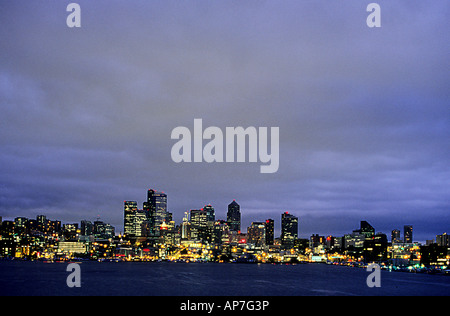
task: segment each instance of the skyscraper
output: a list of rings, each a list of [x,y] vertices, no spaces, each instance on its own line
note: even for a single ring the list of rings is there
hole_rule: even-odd
[[[251,226],[247,228],[247,242],[250,243],[254,244],[257,246],[264,246],[265,244],[266,238],[266,234],[265,223],[261,222],[252,222]]]
[[[191,234],[191,238],[194,239],[211,242],[212,236],[214,225],[215,219],[215,215],[214,208],[210,205],[208,205],[203,208],[199,210],[191,210],[190,212]]]
[[[391,239],[392,243],[400,243],[402,242],[400,233],[401,234],[400,230],[396,229],[394,229],[393,231],[392,229],[391,235]]]
[[[375,231],[374,227],[370,225],[367,221],[361,221],[360,224],[360,230],[359,232],[367,238],[370,238],[374,237],[375,233]]]
[[[135,236],[135,223],[134,225],[136,213],[138,209],[137,208],[137,202],[135,201],[124,201],[124,234],[127,235],[131,235]]]
[[[413,226],[411,225],[405,225],[404,228],[404,242],[407,243],[412,243],[413,241]]]
[[[295,242],[298,238],[298,217],[292,215],[287,212],[286,212],[282,214],[281,219],[281,243],[283,248],[291,248],[293,247]]]
[[[272,219],[267,219],[265,223],[265,227],[266,241],[265,240],[266,245],[273,245],[274,243],[274,220]]]
[[[228,206],[227,219],[230,229],[230,231],[235,231],[237,232],[241,230],[241,217],[240,206],[234,199]]]
[[[450,246],[450,242],[449,235],[446,233],[442,233],[444,234],[438,235],[436,237],[436,242],[438,246]]]
[[[191,235],[190,228],[191,224],[189,221],[189,216],[188,212],[185,212],[185,217],[184,215],[183,220],[181,232],[181,238],[184,240],[189,240],[191,239]]]
[[[150,224],[150,234],[153,236],[159,236],[160,232],[160,228],[163,223],[168,220],[167,217],[168,216],[167,209],[167,194],[151,189],[147,193],[147,202],[144,202],[144,211]]]

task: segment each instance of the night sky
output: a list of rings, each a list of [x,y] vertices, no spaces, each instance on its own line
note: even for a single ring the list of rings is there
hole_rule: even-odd
[[[392,230],[414,225],[414,241],[425,241],[450,230],[450,88],[449,1],[375,1],[381,5],[381,28],[369,28],[366,24],[368,1],[230,0],[148,1],[74,1],[81,5],[81,28],[69,28],[66,24],[68,1],[0,1],[0,215],[4,220],[22,216],[33,218],[40,214],[65,223],[100,218],[123,232],[123,200],[136,200],[141,208],[149,188],[168,193],[168,207],[179,224],[185,212],[212,203],[218,219],[226,219],[227,206],[234,198],[241,206],[244,231],[251,222],[273,218],[279,235],[281,212],[287,211],[299,217],[299,236],[308,238],[313,233],[340,236],[358,228],[362,219],[389,236]],[[171,158],[171,131],[178,126],[193,128],[194,118],[202,118],[204,127],[280,127],[280,167],[276,174],[260,174],[260,163],[174,163]]]

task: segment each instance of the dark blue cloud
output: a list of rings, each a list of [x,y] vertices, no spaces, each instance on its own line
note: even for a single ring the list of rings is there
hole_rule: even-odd
[[[366,26],[366,4],[354,0],[343,3],[283,1],[232,1],[220,2],[138,1],[126,4],[120,1],[79,1],[82,11],[82,29],[68,29],[65,24],[65,4],[58,1],[45,2],[14,1],[0,4],[1,38],[0,65],[0,174],[0,214],[5,218],[45,214],[68,222],[100,216],[121,230],[123,199],[144,202],[147,188],[151,187],[168,192],[170,209],[179,223],[185,211],[212,203],[219,218],[225,218],[227,204],[236,199],[242,206],[244,224],[273,217],[279,227],[281,212],[288,211],[300,216],[300,235],[306,237],[313,233],[342,234],[358,227],[361,219],[386,232],[413,223],[417,239],[424,240],[448,230],[450,122],[447,36],[449,6],[444,0],[431,3],[378,1],[382,8],[382,29],[371,29]],[[178,126],[192,127],[194,118],[202,118],[205,126],[280,126],[280,168],[276,174],[259,174],[259,164],[174,164],[170,157],[172,129]]]

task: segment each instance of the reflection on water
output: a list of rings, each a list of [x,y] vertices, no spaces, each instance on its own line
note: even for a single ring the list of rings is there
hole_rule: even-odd
[[[381,288],[367,288],[366,279],[369,274],[363,269],[318,264],[286,265],[219,264],[213,263],[196,264],[176,263],[109,263],[87,262],[81,263],[81,288],[67,288],[66,279],[69,274],[66,270],[67,264],[62,263],[18,262],[0,262],[0,295],[134,295],[157,296],[280,296],[319,295],[450,295],[450,276],[381,271]]]

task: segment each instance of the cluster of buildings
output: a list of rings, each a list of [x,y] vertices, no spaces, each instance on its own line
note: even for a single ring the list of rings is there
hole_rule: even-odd
[[[214,207],[209,205],[185,213],[182,223],[176,224],[167,208],[167,194],[151,189],[147,193],[147,199],[139,209],[137,201],[124,201],[123,215],[124,221],[124,231],[116,235],[114,227],[97,219],[93,222],[84,220],[79,223],[63,224],[59,221],[51,221],[42,215],[33,220],[18,216],[14,221],[0,221],[0,257],[45,260],[71,260],[75,259],[118,261],[128,260],[141,261],[167,260],[189,262],[209,261],[220,262],[252,262],[273,263],[320,262],[354,264],[365,262],[376,262],[397,266],[449,266],[450,248],[448,234],[442,234],[422,245],[413,241],[413,227],[409,225],[404,226],[403,238],[399,229],[392,230],[390,243],[385,233],[378,232],[366,221],[361,221],[359,229],[343,236],[322,236],[315,234],[308,239],[298,238],[298,217],[287,212],[281,213],[281,235],[275,238],[275,220],[270,218],[263,221],[253,222],[246,229],[246,233],[242,232],[240,204],[233,200],[228,206],[226,219],[216,219]]]

